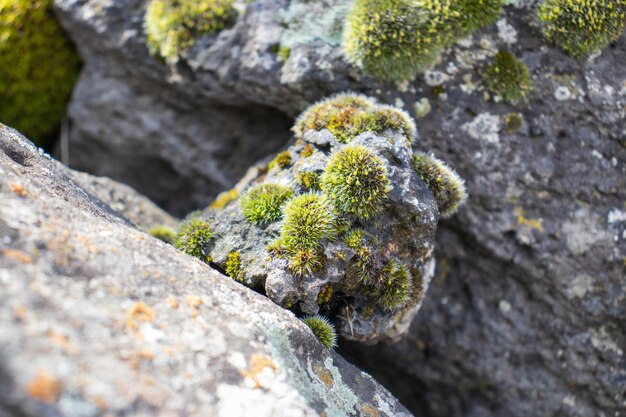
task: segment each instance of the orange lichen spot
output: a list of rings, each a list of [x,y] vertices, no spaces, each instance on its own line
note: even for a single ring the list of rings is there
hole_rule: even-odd
[[[26,197],[27,195],[26,189],[21,185],[17,183],[13,183],[11,186],[12,192],[21,197]]]
[[[178,309],[179,305],[178,301],[174,296],[170,295],[171,296],[168,296],[166,300],[171,309]]]
[[[18,305],[13,307],[13,316],[16,320],[21,321],[23,321],[26,317],[27,310],[26,309],[23,305]]]
[[[256,389],[263,387],[258,378],[265,368],[269,368],[274,371],[278,371],[278,368],[272,360],[271,358],[264,355],[255,353],[251,356],[249,364],[249,370],[245,370],[239,371],[243,378],[247,377],[251,379],[255,384]]]
[[[313,363],[313,369],[318,377],[324,384],[327,388],[331,388],[334,384],[334,380],[332,374],[323,364],[319,363]]]
[[[362,404],[361,407],[362,414],[368,417],[380,417],[380,412],[377,408],[373,407],[368,404]]]
[[[79,352],[78,348],[72,343],[68,336],[65,335],[54,330],[50,330],[47,335],[53,343],[61,348],[62,350],[71,355],[75,355]]]
[[[59,398],[61,391],[61,387],[59,381],[41,369],[35,377],[26,387],[26,393],[31,397],[50,404],[55,403]]]
[[[104,398],[100,395],[95,395],[91,397],[92,402],[101,410],[103,410],[107,409],[108,406]]]
[[[198,316],[199,312],[198,308],[203,304],[201,297],[192,295],[188,295],[186,298],[187,303],[190,308],[191,317],[194,318]]]
[[[31,256],[28,254],[19,250],[11,249],[6,249],[1,251],[3,257],[19,262],[23,264],[32,264],[33,260]]]
[[[542,219],[530,219],[525,217],[523,209],[520,207],[516,207],[515,210],[517,217],[517,226],[526,226],[531,229],[535,229],[543,232],[544,230],[542,222]]]
[[[138,330],[138,326],[140,322],[152,322],[154,319],[154,313],[152,309],[143,302],[138,302],[133,305],[128,314],[127,323],[126,322],[128,330],[136,331]]]

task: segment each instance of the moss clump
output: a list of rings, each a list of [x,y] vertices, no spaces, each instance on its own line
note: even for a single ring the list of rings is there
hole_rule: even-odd
[[[347,143],[360,134],[368,131],[379,134],[388,129],[398,131],[405,135],[409,143],[413,141],[416,134],[415,124],[411,117],[403,111],[392,106],[378,105],[371,99],[364,96],[353,94],[340,94],[315,104],[305,111],[297,120],[293,129],[297,136],[302,138],[307,130],[319,131],[326,128],[340,143]]]
[[[231,189],[231,190],[220,193],[216,198],[209,206],[210,209],[222,209],[232,201],[236,200],[239,195],[239,191],[235,188]]]
[[[434,63],[443,49],[459,38],[496,21],[502,11],[502,0],[423,0],[419,1],[405,0],[356,0],[348,17],[344,34],[344,51],[348,60],[361,68],[368,74],[382,80],[393,81],[408,80]]]
[[[302,151],[300,152],[300,156],[306,158],[310,156],[314,153],[315,149],[312,145],[307,143],[307,144],[304,145]]]
[[[196,217],[193,217],[182,224],[177,233],[174,242],[174,246],[180,250],[190,255],[198,258],[206,262],[208,254],[204,250],[205,246],[213,236],[211,228],[208,222]]]
[[[278,50],[277,54],[280,59],[284,61],[287,61],[290,55],[291,51],[292,50],[288,47],[284,46]]]
[[[523,125],[523,118],[521,114],[517,113],[509,113],[504,117],[506,132],[510,135],[515,133],[521,129]]]
[[[301,172],[295,175],[295,180],[298,184],[304,190],[320,190],[320,174],[310,171],[304,171],[306,172]]]
[[[294,197],[284,208],[285,222],[280,236],[273,246],[274,253],[285,253],[288,259],[290,269],[297,275],[303,275],[321,270],[323,266],[323,241],[333,239],[338,233],[337,229],[338,221],[334,208],[326,196],[320,193],[310,192]]]
[[[355,271],[356,281],[351,283],[352,288],[360,285],[369,286],[373,284],[376,276],[377,264],[378,261],[375,256],[377,243],[373,237],[367,234],[360,229],[354,229],[347,232],[344,241],[348,247],[354,251],[356,256],[353,260],[351,268]]]
[[[157,226],[150,229],[149,234],[158,239],[166,243],[173,244],[176,236],[176,232],[171,228],[167,226]]]
[[[238,281],[242,281],[243,277],[243,272],[241,269],[241,259],[240,254],[237,250],[228,254],[225,266],[225,271],[227,275],[234,279]]]
[[[329,160],[322,178],[322,189],[329,197],[339,212],[349,215],[357,219],[367,220],[379,214],[382,210],[388,193],[391,187],[383,161],[371,151],[363,146],[352,146],[343,148],[332,155]]]
[[[489,91],[500,96],[505,100],[512,102],[516,102],[526,98],[532,87],[528,68],[524,62],[515,57],[515,55],[506,51],[499,51],[485,73],[485,77]]]
[[[293,195],[293,191],[290,187],[269,183],[254,186],[241,198],[240,202],[242,213],[248,221],[256,225],[268,224],[274,222],[282,217],[282,207]]]
[[[626,21],[626,0],[546,0],[538,7],[538,17],[541,22],[544,36],[550,41],[554,43],[571,56],[578,58],[597,53],[618,37],[624,28]]]
[[[285,168],[289,167],[292,163],[292,159],[291,154],[287,151],[283,151],[278,154],[268,165],[268,169],[271,169],[277,166],[284,169]]]
[[[64,116],[72,89],[77,79],[80,67],[80,60],[74,47],[55,18],[50,0],[0,0],[0,121],[15,128],[41,146],[45,146],[55,139],[55,135]]]
[[[442,161],[429,154],[421,153],[416,153],[414,156],[413,166],[416,173],[428,187],[433,195],[437,204],[440,215],[445,218],[454,214],[467,198],[464,182],[455,171]]]
[[[336,332],[334,327],[327,318],[319,315],[309,316],[302,319],[303,322],[311,329],[313,333],[323,345],[330,349],[336,348],[337,344],[337,337]]]
[[[382,269],[373,284],[369,286],[368,290],[379,306],[386,310],[394,310],[405,306],[411,298],[413,290],[413,280],[411,275],[406,266],[401,262],[391,259],[387,263]]]
[[[317,299],[317,304],[321,305],[329,302],[334,294],[334,290],[332,285],[327,285],[323,286],[318,294]]]
[[[147,6],[144,23],[148,46],[152,53],[159,54],[167,60],[176,60],[182,50],[192,46],[196,39],[200,36],[220,31],[230,25],[236,18],[237,12],[234,6],[234,0],[150,0]]]

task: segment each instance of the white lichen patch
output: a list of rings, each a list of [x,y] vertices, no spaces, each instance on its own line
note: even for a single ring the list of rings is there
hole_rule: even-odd
[[[274,395],[273,401],[268,401],[268,394],[265,390],[226,384],[219,384],[216,391],[216,395],[218,399],[216,408],[218,417],[246,417],[250,416],[267,417],[313,417],[319,415],[304,400],[297,391],[283,381],[277,380],[269,389]]]
[[[575,212],[571,218],[564,222],[562,227],[562,231],[565,236],[567,248],[575,255],[580,255],[588,250],[597,243],[610,240],[610,235],[606,229],[602,226],[600,217],[586,208],[581,208]]]
[[[441,85],[450,79],[450,75],[440,71],[430,70],[425,72],[424,79],[427,85],[432,87]]]
[[[615,208],[616,209],[613,209],[608,213],[607,220],[609,224],[613,224],[619,222],[626,222],[626,211],[623,211],[619,209]]]
[[[568,87],[564,86],[558,86],[555,90],[554,95],[555,99],[559,101],[563,101],[572,99],[573,95],[571,91]]]
[[[462,76],[463,81],[460,85],[460,89],[465,93],[470,94],[474,92],[478,87],[480,83],[472,81],[472,73],[468,73]]]
[[[424,117],[428,114],[429,114],[432,109],[432,107],[428,98],[424,97],[414,103],[413,107],[413,111],[415,118],[419,119]]]
[[[479,140],[483,140],[490,143],[499,143],[499,135],[498,133],[500,129],[501,120],[500,116],[486,112],[478,115],[470,122],[462,125],[462,129],[466,131],[472,138]]]
[[[514,27],[509,24],[503,17],[502,19],[498,20],[496,24],[498,31],[498,37],[505,43],[510,45],[516,43],[518,39],[517,38],[517,32]]]
[[[623,356],[623,351],[616,341],[612,338],[607,329],[606,326],[603,326],[598,329],[591,329],[589,333],[590,340],[593,346],[597,349],[603,351],[610,351],[615,353],[620,356]]]
[[[593,286],[594,282],[593,278],[589,275],[583,274],[575,277],[568,285],[565,289],[566,294],[570,299],[577,298],[582,298],[589,292],[593,290]]]

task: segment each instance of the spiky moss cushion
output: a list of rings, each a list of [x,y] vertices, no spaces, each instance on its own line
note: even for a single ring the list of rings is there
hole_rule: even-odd
[[[485,73],[485,77],[489,91],[500,96],[505,100],[514,103],[524,99],[532,89],[532,84],[529,70],[525,63],[510,52],[506,51],[499,51]]]
[[[555,43],[564,51],[573,57],[578,58],[599,52],[620,35],[624,28],[626,21],[626,0],[546,0],[538,7],[538,17],[541,22],[544,35],[547,39]]]
[[[73,45],[55,18],[50,0],[0,0],[0,122],[15,128],[39,145],[45,146],[51,143],[65,113],[67,104],[80,69],[80,59]]]
[[[233,22],[238,14],[234,6],[234,0],[150,0],[147,6],[144,24],[147,37],[148,46],[152,53],[158,54],[170,61],[175,61],[179,55],[181,51],[191,46],[199,36],[221,31]]]

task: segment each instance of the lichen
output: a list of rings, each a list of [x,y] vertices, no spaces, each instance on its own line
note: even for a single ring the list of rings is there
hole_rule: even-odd
[[[0,0],[0,56],[2,60],[0,67],[0,121],[18,130],[40,146],[47,146],[54,140],[66,110],[66,106],[79,73],[80,59],[73,45],[60,26],[53,13],[51,0]]]
[[[571,56],[578,58],[597,53],[618,37],[624,28],[626,21],[626,0],[544,0],[537,9],[538,17],[541,22],[544,36],[550,41],[554,43]]]
[[[440,215],[445,218],[453,215],[465,201],[467,197],[467,193],[465,187],[464,182],[455,171],[442,161],[430,154],[422,153],[416,153],[414,156],[413,166],[416,173],[428,187],[433,195],[437,204]]]
[[[292,159],[291,154],[287,151],[283,151],[276,155],[276,156],[268,165],[268,169],[271,169],[275,167],[285,168],[291,165],[292,161]]]
[[[144,25],[147,36],[147,43],[150,50],[153,54],[158,54],[167,60],[175,61],[182,51],[192,46],[198,37],[221,31],[232,23],[236,18],[237,12],[234,6],[234,0],[150,0],[146,9]]]
[[[249,189],[243,196],[240,201],[242,214],[246,217],[247,220],[256,225],[268,224],[282,218],[282,207],[293,195],[293,191],[291,188],[277,184],[269,183],[257,185]]]
[[[501,97],[505,100],[514,103],[519,101],[525,99],[532,88],[532,84],[528,68],[524,62],[519,59],[513,54],[507,51],[499,51],[495,56],[493,61],[485,73],[485,77],[489,91]]]
[[[176,232],[171,228],[167,226],[157,226],[150,229],[149,234],[158,239],[166,243],[173,244],[176,236]]]
[[[313,333],[323,345],[330,349],[337,347],[337,335],[334,327],[326,317],[318,315],[313,316],[309,316],[302,319],[303,322],[310,328]]]
[[[210,224],[206,221],[196,217],[192,217],[181,225],[176,235],[174,242],[174,246],[180,250],[190,255],[198,258],[206,262],[208,254],[205,251],[205,246],[213,236]]]

